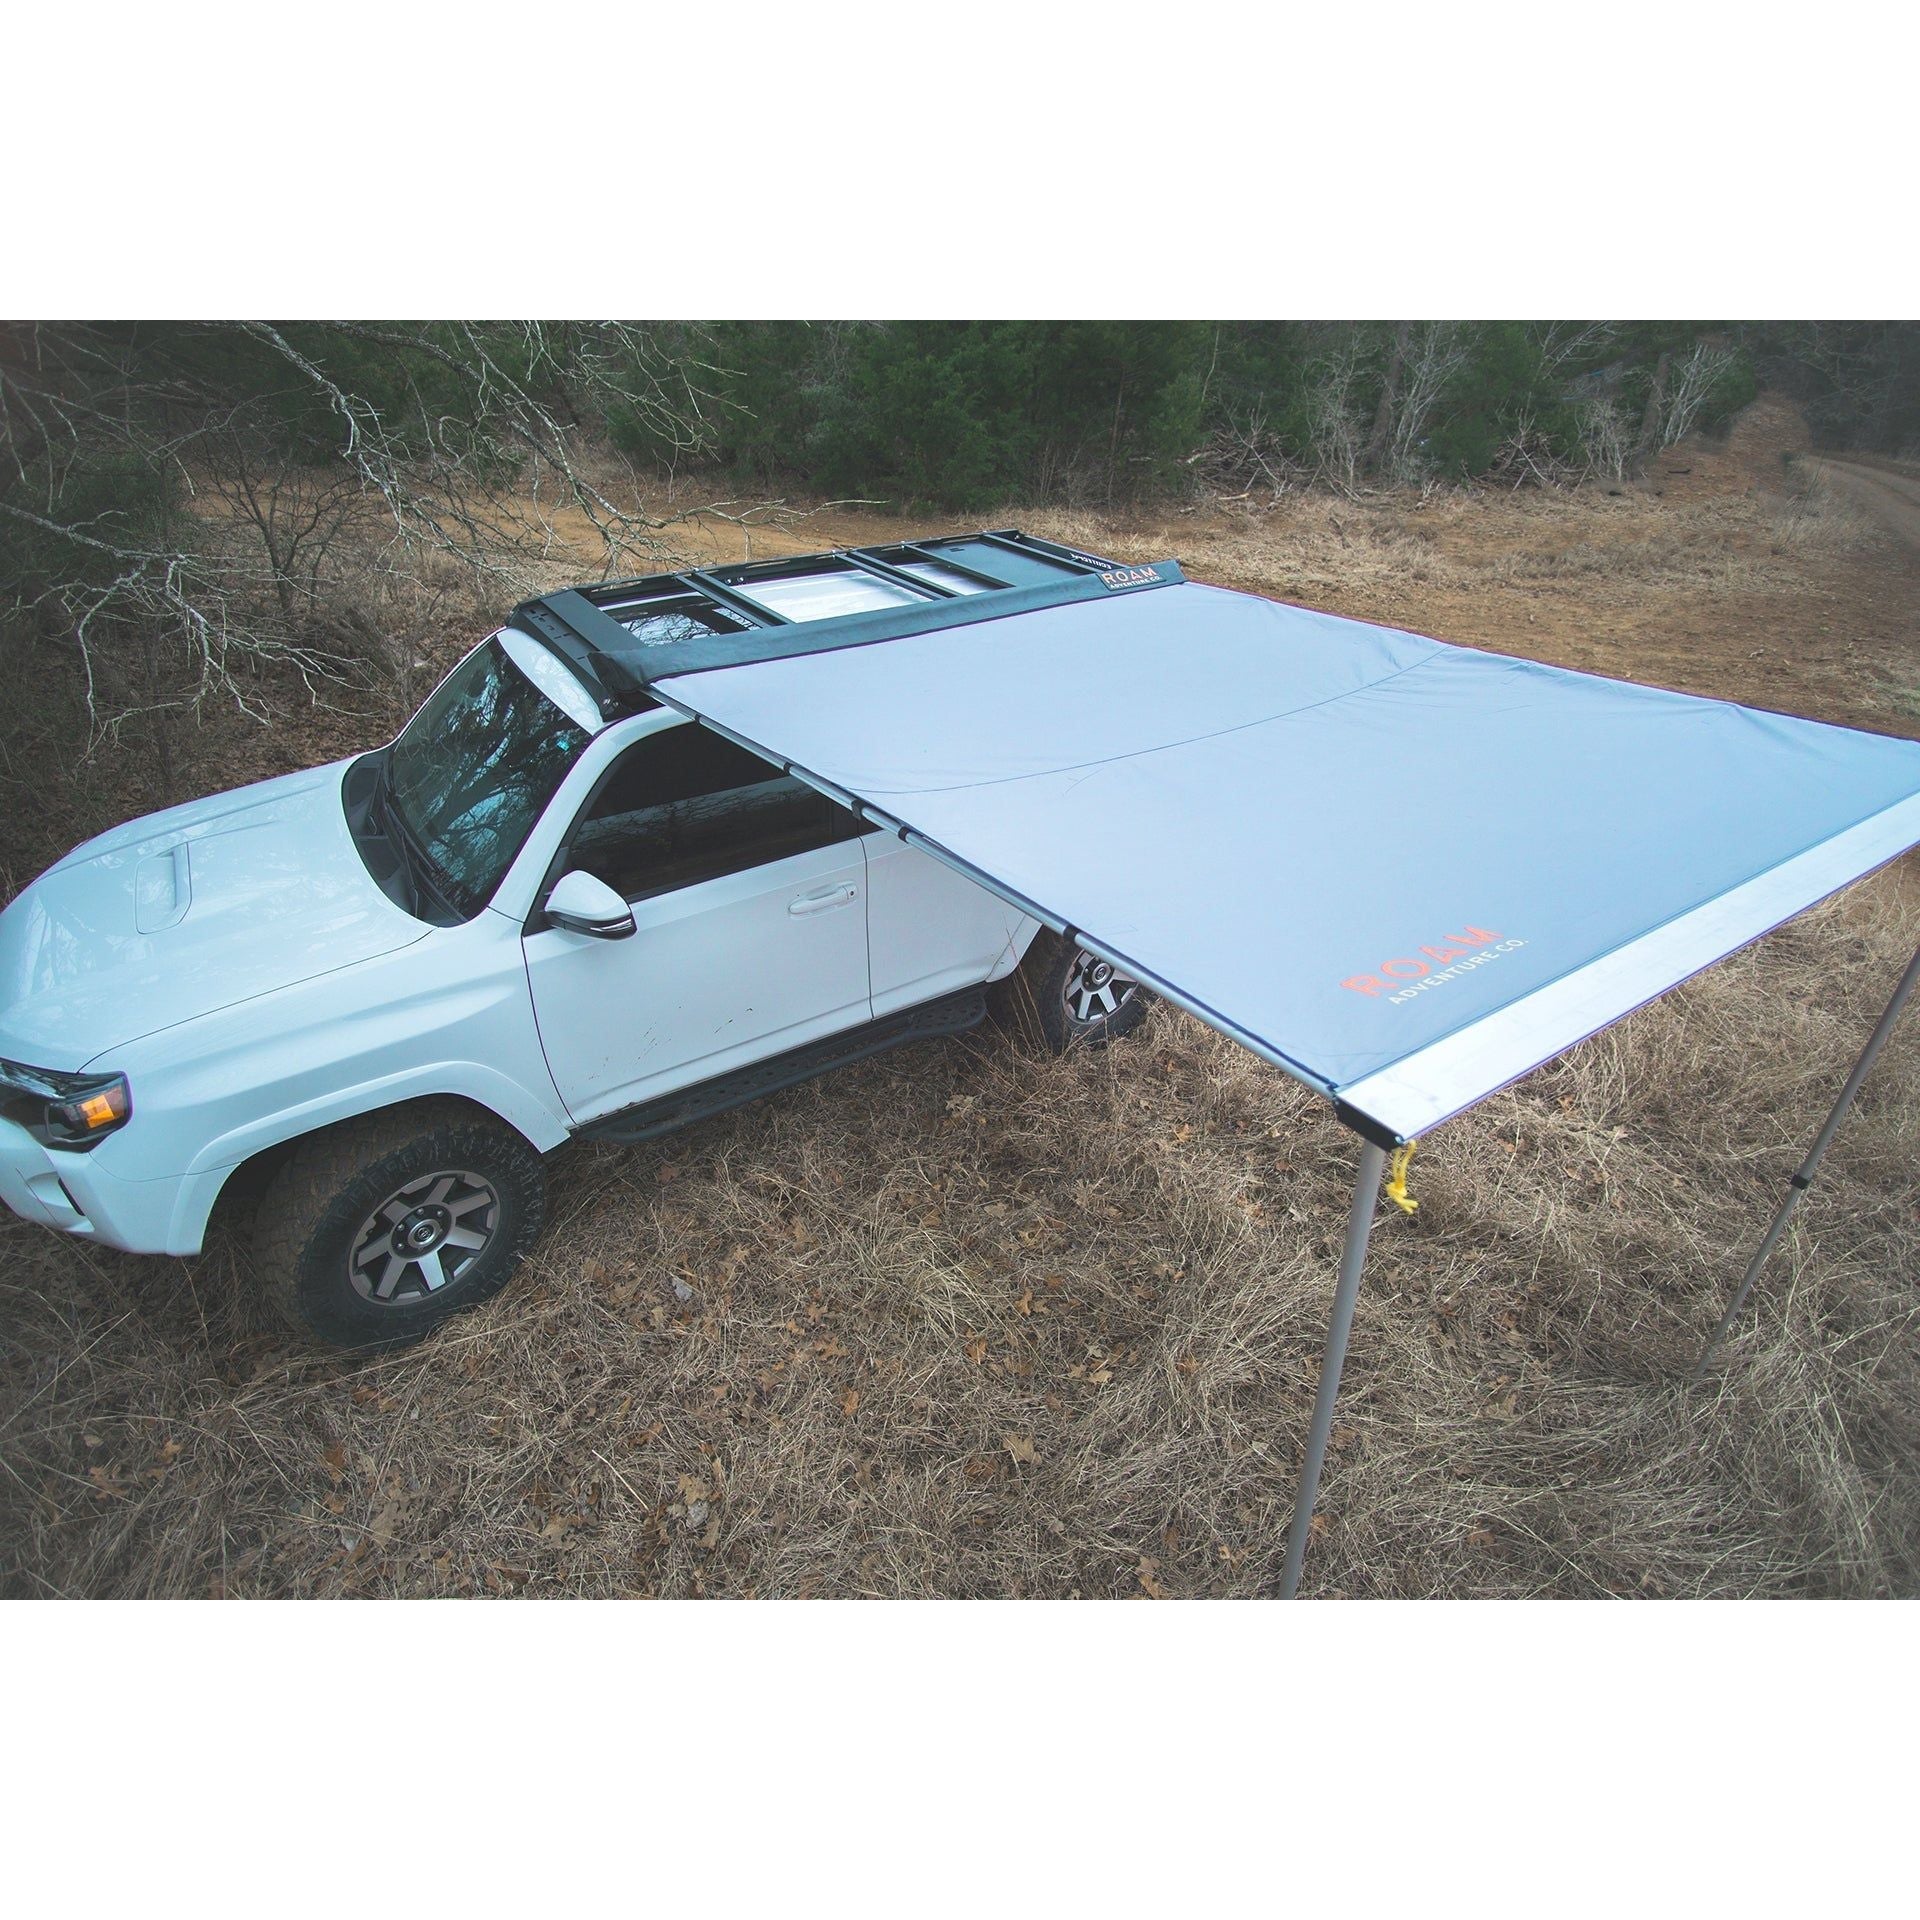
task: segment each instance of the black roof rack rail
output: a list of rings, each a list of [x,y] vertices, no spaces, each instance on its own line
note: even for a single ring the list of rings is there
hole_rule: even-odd
[[[961,590],[937,580],[906,572],[880,556],[887,549],[847,549],[845,555],[856,567],[877,577],[919,593],[931,592],[939,598],[950,599],[962,597]],[[935,565],[945,564],[936,559],[928,564]],[[983,587],[987,584],[982,578]]]
[[[965,564],[950,554],[944,554],[932,549],[920,542],[902,542],[898,548],[882,548],[882,552],[902,551],[924,564],[934,565],[971,578],[988,588],[998,588],[1002,583],[976,568]]]
[[[517,606],[511,622],[557,654],[592,691],[608,717],[653,705],[649,686],[668,677],[874,643],[1183,581],[1177,561],[1127,566],[1014,529],[923,538],[656,574],[540,595]],[[822,616],[782,612],[754,589],[836,574],[870,582],[871,605]]]
[[[982,541],[1011,550],[1032,552],[1094,572],[1102,572],[1113,568],[1116,563],[1013,529],[984,533],[978,536]]]
[[[780,625],[788,624],[783,616],[734,591],[733,587],[706,570],[690,570],[680,578],[689,585],[712,598],[729,611],[738,613],[753,626]]]

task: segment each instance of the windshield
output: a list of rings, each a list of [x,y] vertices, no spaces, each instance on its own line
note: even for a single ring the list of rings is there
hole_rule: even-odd
[[[497,638],[486,642],[456,668],[417,712],[391,749],[389,797],[407,838],[431,865],[436,888],[465,916],[477,912],[491,896],[589,736],[515,668]]]

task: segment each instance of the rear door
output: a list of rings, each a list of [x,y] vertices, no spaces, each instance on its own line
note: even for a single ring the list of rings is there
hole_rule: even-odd
[[[927,854],[891,836],[876,834],[867,841],[869,891],[868,920],[873,1006],[876,1017],[986,980],[1003,957],[1018,930],[1030,930],[1033,923],[1004,901]]]
[[[580,1124],[865,1022],[871,1017],[866,930],[867,880],[860,821],[823,797],[706,730],[689,724],[649,735],[624,754],[572,830],[561,869],[591,871],[630,901],[638,931],[618,942],[578,935],[536,921],[523,942],[537,1021],[554,1079],[573,1119]]]

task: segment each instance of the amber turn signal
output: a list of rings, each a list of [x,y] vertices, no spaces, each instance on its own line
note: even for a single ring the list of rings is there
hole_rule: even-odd
[[[125,1123],[131,1114],[130,1089],[124,1075],[81,1092],[68,1100],[49,1104],[47,1111],[49,1132],[57,1140],[71,1142],[90,1141]]]

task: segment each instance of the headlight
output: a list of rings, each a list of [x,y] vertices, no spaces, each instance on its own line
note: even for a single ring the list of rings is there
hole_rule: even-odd
[[[132,1112],[129,1080],[123,1075],[58,1073],[0,1059],[0,1114],[23,1127],[43,1144],[85,1150],[128,1122]]]

